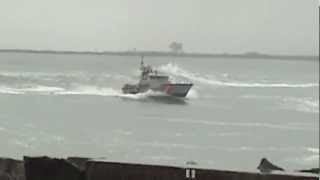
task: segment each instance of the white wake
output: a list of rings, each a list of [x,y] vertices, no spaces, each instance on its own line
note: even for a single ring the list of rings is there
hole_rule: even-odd
[[[208,78],[208,77],[203,75],[190,72],[178,66],[177,64],[170,63],[157,68],[161,71],[170,75],[183,77],[189,79],[190,81],[197,82],[204,84],[218,86],[238,87],[251,88],[302,88],[317,87],[320,85],[316,83],[305,83],[293,84],[284,82],[282,83],[272,83],[250,82],[238,82],[230,80],[228,81],[223,81],[216,79],[212,78]]]

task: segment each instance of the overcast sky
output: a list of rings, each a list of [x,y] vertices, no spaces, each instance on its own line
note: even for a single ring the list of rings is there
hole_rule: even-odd
[[[86,50],[113,50],[118,51],[135,49],[140,50],[168,50],[168,46],[171,41],[183,42],[185,52],[240,53],[248,51],[256,51],[275,54],[304,54],[313,55],[318,54],[319,42],[319,27],[318,0],[313,0],[0,0],[0,49],[15,48],[65,50],[75,50],[79,51]]]

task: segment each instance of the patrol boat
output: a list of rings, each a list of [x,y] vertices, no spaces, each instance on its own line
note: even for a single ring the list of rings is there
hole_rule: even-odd
[[[159,75],[158,71],[157,70],[153,70],[150,65],[145,65],[143,61],[143,57],[142,56],[140,68],[141,72],[139,83],[135,84],[125,84],[122,88],[122,92],[125,94],[133,94],[142,93],[147,91],[150,90],[157,92],[161,92],[167,95],[177,97],[186,97],[190,89],[193,85],[192,83],[173,83],[169,81],[169,76],[163,75]]]

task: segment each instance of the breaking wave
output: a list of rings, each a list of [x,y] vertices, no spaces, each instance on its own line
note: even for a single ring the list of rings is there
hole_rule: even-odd
[[[195,82],[199,82],[203,84],[218,86],[238,87],[251,88],[304,88],[317,87],[320,85],[316,83],[303,83],[299,84],[277,83],[271,83],[249,82],[238,82],[230,80],[226,81],[222,81],[211,77],[204,76],[200,74],[196,74],[188,71],[181,68],[176,64],[169,63],[169,64],[164,65],[159,67],[159,70],[174,76],[182,77]],[[228,75],[224,74],[222,75],[228,77],[226,76]]]

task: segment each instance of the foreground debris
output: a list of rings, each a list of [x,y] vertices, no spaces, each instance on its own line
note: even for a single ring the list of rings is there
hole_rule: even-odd
[[[284,169],[273,164],[268,160],[266,158],[262,158],[258,167],[256,168],[260,170],[260,172],[265,173],[269,173],[276,170],[280,171],[284,171]]]
[[[189,163],[184,167],[147,164],[138,164],[122,162],[112,162],[104,160],[98,160],[80,157],[70,157],[66,159],[50,158],[45,156],[37,157],[29,157],[25,156],[24,161],[7,158],[0,158],[0,180],[110,180],[177,180],[195,179],[202,180],[228,180],[232,179],[237,180],[315,180],[319,178],[313,174],[288,174],[282,173],[280,174],[272,173],[245,172],[222,170],[206,169],[196,168],[196,165],[189,166]],[[266,159],[262,159],[259,167],[263,167],[266,169],[278,170],[283,171],[283,169],[271,163]],[[307,170],[300,170],[303,172],[314,172],[314,170],[320,170],[317,168]]]

